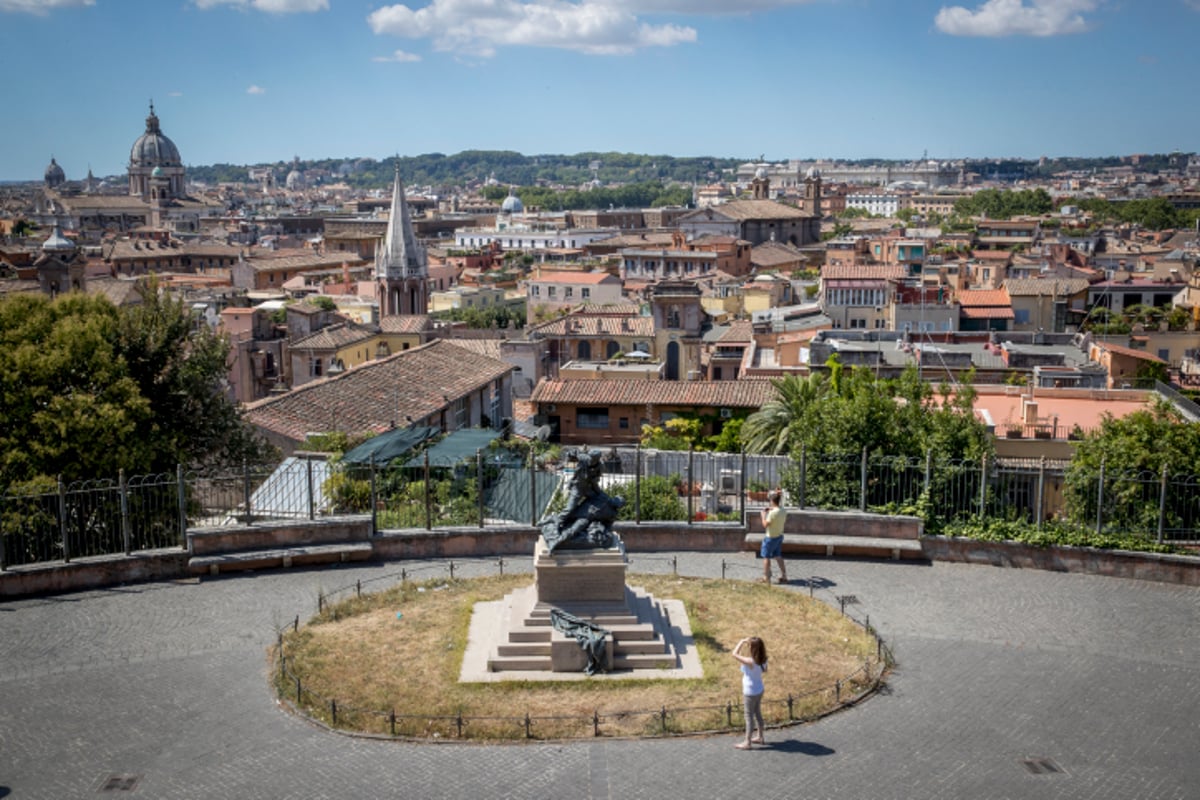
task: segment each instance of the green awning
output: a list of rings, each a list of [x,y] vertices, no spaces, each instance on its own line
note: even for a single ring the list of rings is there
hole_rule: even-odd
[[[501,436],[501,431],[490,429],[461,429],[452,432],[427,450],[430,466],[453,466],[467,459],[474,459],[476,452],[486,447],[493,441]],[[422,467],[425,462],[425,453],[417,457],[410,459],[405,466],[410,467]]]
[[[352,464],[367,464],[374,460],[376,465],[383,466],[406,455],[415,447],[438,433],[436,428],[422,426],[391,430],[373,437],[345,454],[342,459],[343,463]]]

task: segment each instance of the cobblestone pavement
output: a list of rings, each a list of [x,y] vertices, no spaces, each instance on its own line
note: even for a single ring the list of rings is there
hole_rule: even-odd
[[[522,745],[416,744],[357,739],[329,733],[279,710],[268,688],[266,651],[275,626],[314,613],[316,593],[397,573],[401,563],[146,584],[0,603],[0,798],[134,797],[175,798],[705,798],[737,795],[759,798],[1200,798],[1200,589],[1088,576],[941,563],[929,565],[796,558],[788,566],[794,582],[813,577],[825,595],[855,594],[855,615],[866,614],[893,646],[900,664],[882,694],[824,720],[775,732],[771,747],[746,753],[732,749],[736,736]],[[730,577],[753,579],[759,568],[750,555],[679,553],[678,568],[682,574],[719,575],[725,560]],[[632,554],[631,571],[669,571],[672,556]],[[495,570],[493,561],[455,563],[460,574]],[[1031,771],[1027,759],[1041,759],[1056,771]]]

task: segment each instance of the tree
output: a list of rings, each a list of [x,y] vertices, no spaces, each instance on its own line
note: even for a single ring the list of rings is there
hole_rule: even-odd
[[[0,300],[0,486],[59,475],[68,480],[115,477],[120,468],[134,475],[175,470],[176,463],[191,466],[240,461],[244,457],[261,457],[267,450],[241,419],[237,408],[222,395],[228,344],[204,325],[197,330],[183,301],[162,297],[152,283],[141,288],[142,305],[119,310],[103,297],[74,293],[54,299],[26,294]]]
[[[791,452],[793,428],[804,416],[807,409],[815,403],[824,390],[825,377],[818,372],[805,377],[789,375],[771,381],[776,393],[774,397],[746,419],[741,428],[742,441],[748,452],[780,454]]]

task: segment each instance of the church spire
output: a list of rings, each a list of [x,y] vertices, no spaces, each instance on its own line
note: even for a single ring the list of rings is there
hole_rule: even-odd
[[[425,250],[418,242],[414,232],[397,159],[390,215],[385,236],[376,253],[375,275],[381,290],[381,312],[386,315],[395,314],[423,314],[427,312],[428,268]]]

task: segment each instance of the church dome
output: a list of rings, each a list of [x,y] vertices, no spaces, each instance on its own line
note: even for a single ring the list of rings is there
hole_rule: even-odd
[[[135,142],[131,150],[130,164],[137,166],[180,166],[182,162],[176,145],[166,136],[161,131],[159,121],[151,104],[150,113],[146,120],[146,130]]]
[[[285,185],[289,190],[293,190],[301,188],[304,186],[305,180],[304,173],[298,169],[292,169],[286,177]]]
[[[65,253],[75,251],[75,244],[64,236],[62,234],[59,225],[55,224],[50,235],[43,243],[41,248],[44,253]]]
[[[503,202],[501,207],[501,211],[508,214],[519,213],[524,213],[524,207],[522,201],[515,195],[510,193]]]
[[[47,167],[44,174],[45,183],[49,186],[58,186],[66,181],[65,173],[61,166],[57,164],[53,156],[50,163]]]

